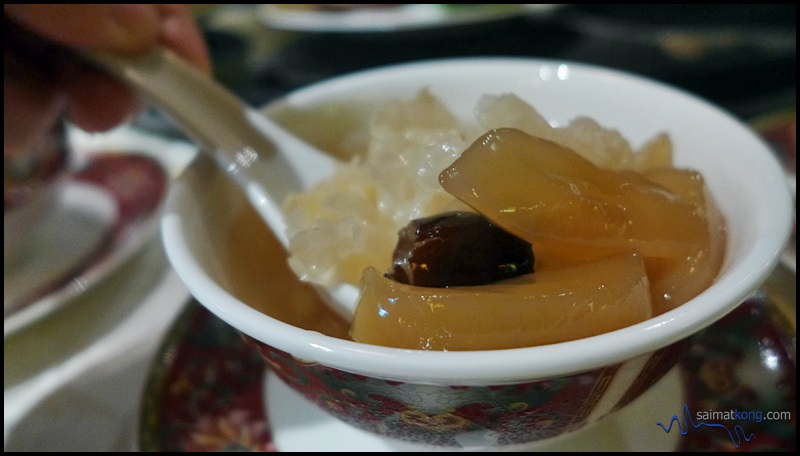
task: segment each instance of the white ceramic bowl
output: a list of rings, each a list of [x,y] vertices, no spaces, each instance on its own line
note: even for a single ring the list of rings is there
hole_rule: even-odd
[[[575,430],[627,404],[673,366],[686,339],[728,313],[758,287],[778,261],[791,229],[792,205],[781,167],[763,142],[745,124],[697,97],[660,83],[605,68],[560,61],[497,58],[432,61],[382,68],[340,77],[297,91],[265,109],[275,117],[303,110],[330,103],[375,105],[390,99],[410,97],[426,86],[454,112],[470,116],[481,94],[513,93],[534,106],[554,124],[564,124],[578,115],[592,116],[605,126],[617,129],[635,146],[664,130],[673,140],[675,166],[701,170],[727,222],[728,242],[724,263],[717,281],[699,296],[669,312],[636,325],[594,337],[546,346],[507,350],[462,352],[429,352],[364,345],[297,328],[267,316],[231,295],[218,254],[221,233],[231,226],[233,208],[243,200],[231,186],[209,193],[209,182],[224,179],[207,166],[195,166],[173,187],[162,224],[163,239],[170,262],[193,294],[208,309],[252,340],[278,370],[293,371],[281,378],[337,417],[372,431],[399,438],[438,445],[459,445],[459,436],[478,431],[497,444],[539,440]],[[478,402],[507,408],[507,418],[501,423],[459,412]],[[486,395],[494,389],[522,385],[550,390],[548,398],[524,396],[520,387],[503,398]],[[547,421],[528,422],[524,413],[509,409],[514,404],[553,410]],[[376,391],[393,399],[401,408],[390,412],[370,402]],[[471,400],[452,396],[453,385],[471,392]],[[596,388],[588,390],[575,389],[579,382]],[[421,420],[407,419],[415,413],[423,413]],[[404,385],[393,391],[386,385]],[[439,400],[441,408],[430,406]]]

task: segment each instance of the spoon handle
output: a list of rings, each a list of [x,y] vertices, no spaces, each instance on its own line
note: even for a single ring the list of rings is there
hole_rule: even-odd
[[[333,174],[336,159],[310,146],[247,105],[221,85],[199,72],[167,49],[157,49],[147,54],[135,56],[93,51],[85,53],[88,59],[130,85],[171,116],[217,163],[243,190],[253,206],[258,210],[279,241],[288,249],[289,243],[281,205],[289,194],[304,191],[321,179]],[[359,289],[347,283],[332,287],[314,285],[323,298],[345,318],[352,319]]]
[[[157,48],[143,54],[117,54],[106,51],[88,50],[78,51],[41,39],[4,17],[5,74],[22,78],[34,87],[46,87],[58,83],[57,77],[64,68],[89,63],[115,76],[175,120],[182,130],[200,146],[200,150],[210,156],[219,168],[239,186],[275,236],[288,249],[289,244],[282,204],[290,194],[307,190],[320,180],[333,174],[336,162],[333,157],[311,146],[276,124],[209,77],[201,73],[166,48]],[[349,283],[331,287],[315,286],[326,301],[346,319],[352,318],[359,290]]]
[[[112,53],[105,51],[87,51],[83,54],[94,64],[118,77],[172,117],[201,148],[212,156],[220,168],[236,181],[269,224],[280,242],[287,246],[288,242],[281,206],[287,195],[306,189],[321,178],[332,174],[335,160],[330,156],[310,146],[247,105],[223,86],[198,71],[166,48],[157,48],[147,53],[134,55]]]

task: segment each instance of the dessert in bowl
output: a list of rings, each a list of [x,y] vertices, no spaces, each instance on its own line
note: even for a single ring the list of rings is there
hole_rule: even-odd
[[[468,122],[482,95],[511,94],[534,106],[553,125],[565,125],[578,116],[587,116],[619,132],[633,144],[642,144],[663,131],[670,137],[674,167],[698,170],[725,223],[725,243],[718,271],[709,287],[680,305],[619,328],[577,339],[516,348],[437,350],[393,347],[351,340],[349,326],[314,298],[313,291],[293,274],[286,264],[287,257],[250,213],[244,198],[204,160],[195,164],[172,189],[161,226],[168,259],[194,296],[212,312],[235,328],[261,353],[272,370],[287,384],[339,419],[386,437],[439,446],[477,448],[535,442],[576,431],[627,405],[671,368],[694,335],[732,310],[760,285],[778,261],[791,229],[791,204],[780,166],[762,141],[743,124],[721,110],[689,94],[636,76],[576,63],[526,59],[468,59],[413,63],[348,75],[301,89],[266,107],[265,112],[312,143],[335,154],[361,153],[373,110],[395,100],[413,98],[426,89],[453,113]],[[258,286],[276,280],[286,289],[284,302],[259,303]]]

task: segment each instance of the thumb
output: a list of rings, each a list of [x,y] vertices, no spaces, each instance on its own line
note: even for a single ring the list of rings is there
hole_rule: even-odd
[[[159,38],[160,13],[155,6],[143,4],[98,5],[82,4],[77,5],[63,4],[58,5],[36,4],[5,4],[4,13],[12,19],[45,37],[59,43],[70,46],[103,49],[127,52],[141,51],[153,45]]]

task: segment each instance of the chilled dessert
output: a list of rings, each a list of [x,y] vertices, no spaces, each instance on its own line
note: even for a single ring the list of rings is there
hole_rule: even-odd
[[[345,281],[361,285],[361,294],[349,335],[356,341],[394,347],[431,350],[478,350],[523,347],[567,341],[613,331],[674,309],[709,287],[719,270],[724,250],[726,228],[699,172],[672,167],[670,137],[661,133],[636,152],[619,133],[583,117],[562,128],[551,127],[537,111],[513,95],[485,96],[478,105],[475,126],[458,121],[433,95],[423,90],[415,99],[391,103],[377,113],[370,127],[370,148],[364,159],[351,161],[331,179],[310,192],[289,198],[291,266],[303,280],[329,285]]]

